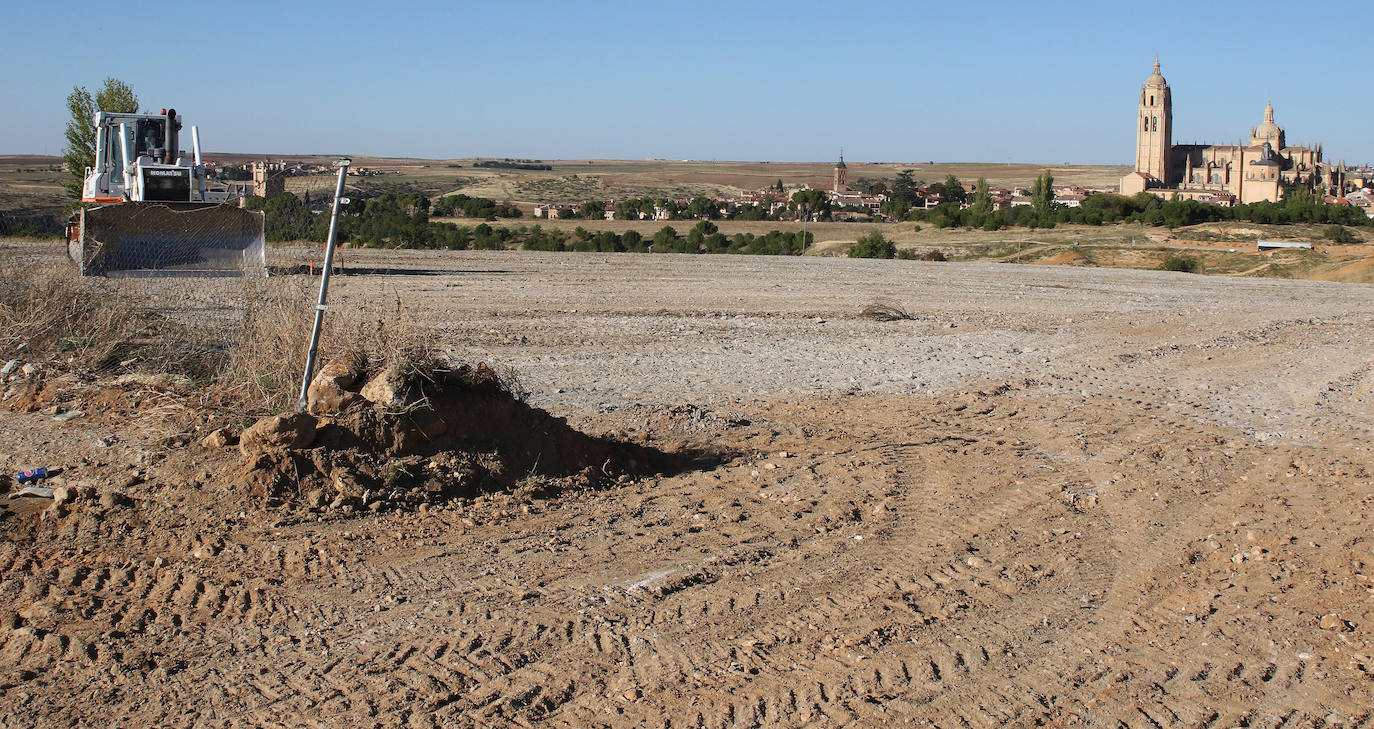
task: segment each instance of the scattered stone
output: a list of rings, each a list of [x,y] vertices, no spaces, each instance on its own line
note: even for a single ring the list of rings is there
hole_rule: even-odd
[[[316,489],[309,492],[306,496],[306,503],[311,508],[322,508],[326,503],[326,492],[322,489]]]
[[[341,467],[335,467],[331,473],[331,477],[337,497],[334,504],[335,509],[352,499],[365,499],[365,490],[354,475],[346,469]]]
[[[65,486],[61,486],[53,489],[52,497],[55,505],[61,506],[74,500],[78,495],[73,488]]]
[[[80,410],[69,410],[60,412],[52,416],[52,420],[59,422],[66,422],[74,419],[83,416],[84,412]]]
[[[317,422],[314,416],[307,413],[291,413],[262,419],[241,433],[239,439],[240,450],[246,455],[252,455],[274,449],[301,449],[309,446],[313,441],[316,434]]]
[[[38,373],[41,369],[41,365],[33,363],[26,363],[21,367],[21,372],[24,377],[30,377]]]
[[[2,367],[0,367],[0,377],[4,377],[10,375],[14,370],[18,368],[21,363],[21,361],[17,359],[11,359]]]
[[[236,444],[239,440],[239,436],[232,428],[225,426],[214,430],[204,437],[201,441],[201,445],[208,449],[217,449]]]
[[[1337,632],[1350,632],[1354,630],[1353,626],[1347,621],[1342,619],[1335,613],[1324,615],[1319,621],[1320,629]]]

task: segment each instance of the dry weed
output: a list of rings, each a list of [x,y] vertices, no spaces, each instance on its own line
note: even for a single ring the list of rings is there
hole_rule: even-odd
[[[898,305],[886,302],[875,302],[867,305],[860,310],[860,316],[883,322],[906,320],[913,320],[917,318]]]
[[[68,268],[60,265],[29,264],[15,267],[0,275],[0,356],[9,357],[35,352],[61,351],[75,354],[94,353],[97,358],[103,357],[114,343],[137,337],[141,324],[124,302],[119,288],[108,281],[75,277]]]
[[[83,278],[66,265],[34,263],[0,272],[0,358],[59,361],[94,371],[160,373],[188,377],[202,403],[232,408],[248,414],[284,411],[294,406],[308,349],[318,280],[291,276],[266,279],[121,279]],[[326,313],[319,346],[319,363],[342,357],[356,359],[367,371],[377,371],[391,363],[405,363],[410,370],[430,376],[453,368],[441,355],[434,332],[417,326],[398,300],[334,308]]]

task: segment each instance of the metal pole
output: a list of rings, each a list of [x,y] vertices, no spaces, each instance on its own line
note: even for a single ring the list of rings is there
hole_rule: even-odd
[[[318,301],[315,307],[314,321],[304,374],[297,405],[297,411],[304,411],[307,406],[307,392],[313,373],[324,313],[327,309],[326,303],[329,280],[332,268],[338,216],[341,204],[347,170],[351,163],[350,159],[340,159],[333,164],[339,171],[326,245],[325,258]]]

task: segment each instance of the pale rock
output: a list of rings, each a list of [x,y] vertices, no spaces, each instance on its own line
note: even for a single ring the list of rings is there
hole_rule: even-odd
[[[299,449],[308,447],[313,441],[316,434],[317,422],[314,416],[306,413],[290,413],[262,419],[241,433],[239,439],[239,448],[246,456],[274,449]]]
[[[1332,613],[1323,616],[1319,621],[1320,629],[1337,632],[1349,632],[1354,629],[1344,620],[1336,614]]]
[[[337,495],[334,506],[336,508],[353,499],[362,499],[365,495],[365,491],[354,476],[345,468],[335,468],[330,475],[333,482],[334,490]]]
[[[214,430],[201,439],[201,445],[208,449],[217,449],[236,444],[239,438],[232,428],[226,426]]]
[[[360,400],[360,396],[350,390],[362,376],[361,368],[356,361],[350,358],[343,358],[330,361],[313,378],[307,390],[307,410],[312,413],[321,414],[344,411]]]
[[[360,391],[361,396],[370,402],[383,407],[399,407],[405,405],[405,389],[404,372],[398,365],[392,365],[373,377]]]

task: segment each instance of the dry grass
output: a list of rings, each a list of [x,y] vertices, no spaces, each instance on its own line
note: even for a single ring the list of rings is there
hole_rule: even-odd
[[[295,405],[308,349],[319,279],[298,276],[272,279],[244,279],[240,293],[242,318],[217,383],[233,394],[233,398],[265,413],[289,409]],[[325,314],[317,355],[317,368],[334,359],[349,358],[363,365],[366,371],[375,372],[394,362],[419,372],[442,368],[439,339],[433,330],[420,327],[403,308],[399,297],[395,302],[375,301],[343,308],[338,306]]]
[[[863,307],[860,311],[860,316],[882,322],[913,320],[917,318],[901,307],[895,304],[887,302],[874,302]]]
[[[114,283],[101,279],[83,279],[74,275],[68,266],[28,263],[8,268],[0,276],[0,353],[10,356],[39,352],[60,351],[104,358],[114,343],[137,337],[143,327],[135,314],[119,301],[122,297]]]
[[[250,414],[278,412],[294,407],[309,343],[317,280],[294,276],[269,279],[111,279],[79,277],[67,264],[29,262],[0,271],[0,358],[54,363],[95,374],[163,374],[186,378],[205,404]],[[318,363],[341,357],[356,357],[374,371],[389,362],[426,362],[441,349],[434,333],[416,326],[398,302],[378,302],[327,314],[320,341]]]

